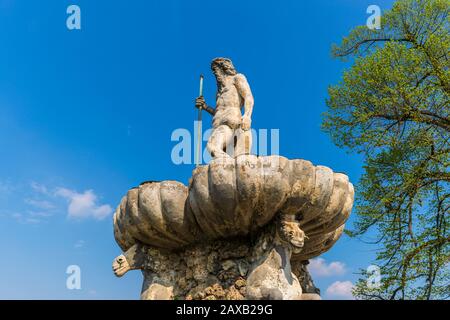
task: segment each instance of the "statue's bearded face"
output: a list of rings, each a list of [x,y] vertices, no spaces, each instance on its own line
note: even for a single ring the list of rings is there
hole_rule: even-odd
[[[224,58],[217,58],[215,59],[214,59],[211,65],[211,68],[215,76],[218,77],[229,75],[236,75],[237,73],[230,59]]]

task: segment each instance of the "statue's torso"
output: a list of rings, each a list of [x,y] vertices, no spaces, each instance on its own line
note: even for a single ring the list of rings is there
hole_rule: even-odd
[[[241,122],[241,109],[243,102],[243,100],[238,91],[235,85],[235,76],[230,76],[225,78],[223,86],[219,90],[217,94],[216,105],[216,111],[213,120],[213,127],[217,127],[224,124],[229,126],[234,129],[239,127]]]

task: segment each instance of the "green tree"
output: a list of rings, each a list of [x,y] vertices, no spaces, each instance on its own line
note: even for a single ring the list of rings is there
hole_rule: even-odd
[[[324,115],[323,129],[328,132],[337,145],[362,154],[364,158],[364,173],[357,188],[356,212],[357,218],[353,230],[346,232],[351,236],[365,240],[368,236],[376,248],[375,264],[381,269],[381,286],[377,288],[367,284],[368,274],[362,269],[360,280],[355,284],[354,294],[357,298],[368,299],[448,299],[450,295],[450,240],[449,227],[450,199],[450,117],[449,94],[450,85],[449,58],[450,39],[449,30],[450,0],[400,0],[381,17],[381,30],[371,30],[365,26],[356,27],[339,45],[333,47],[333,56],[345,59],[353,59],[352,67],[344,72],[342,80],[336,85],[329,88],[328,110]]]

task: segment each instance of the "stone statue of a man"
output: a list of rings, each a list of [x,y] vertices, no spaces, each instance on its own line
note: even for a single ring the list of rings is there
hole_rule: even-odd
[[[207,144],[207,148],[213,158],[217,158],[227,156],[237,156],[243,154],[249,154],[251,149],[252,137],[250,129],[251,125],[251,118],[254,102],[250,88],[245,76],[236,72],[231,60],[226,58],[217,58],[212,61],[211,68],[216,78],[217,84],[216,105],[215,109],[207,105],[202,95],[196,99],[196,107],[204,109],[213,116],[213,130],[210,138]],[[243,116],[241,110],[242,106],[244,110]]]

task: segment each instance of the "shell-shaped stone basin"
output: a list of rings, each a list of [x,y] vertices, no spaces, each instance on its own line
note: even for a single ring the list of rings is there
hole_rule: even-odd
[[[344,230],[344,224],[350,215],[354,199],[354,188],[345,174],[333,172],[330,168],[323,166],[315,166],[309,161],[298,159],[290,160],[280,156],[266,156],[242,155],[236,158],[213,159],[208,165],[196,167],[188,187],[177,181],[148,182],[129,190],[114,213],[114,232],[117,243],[125,251],[137,242],[151,246],[171,250],[178,250],[190,244],[218,239],[249,235],[267,224],[278,215],[283,214],[295,215],[307,237],[302,251],[291,258],[306,260],[317,256],[330,249],[339,238]]]

